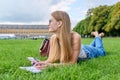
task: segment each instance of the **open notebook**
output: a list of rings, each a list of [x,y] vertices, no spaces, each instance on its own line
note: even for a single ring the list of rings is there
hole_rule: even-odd
[[[24,66],[18,67],[21,69],[32,72],[33,73],[38,73],[42,71],[43,70],[40,70],[36,69],[33,65],[31,66]],[[32,62],[33,61],[37,61],[39,60],[32,57],[27,57],[28,60]]]
[[[37,69],[33,66],[27,66],[23,67],[20,67],[20,69],[21,69],[32,72],[33,73],[38,73],[42,71],[43,70],[39,70]]]

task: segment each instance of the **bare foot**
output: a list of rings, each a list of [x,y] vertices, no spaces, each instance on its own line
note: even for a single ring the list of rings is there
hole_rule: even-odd
[[[103,37],[104,35],[103,31],[102,33],[99,34],[100,37]]]
[[[91,35],[96,37],[99,36],[98,32],[96,30],[95,32],[91,32]]]

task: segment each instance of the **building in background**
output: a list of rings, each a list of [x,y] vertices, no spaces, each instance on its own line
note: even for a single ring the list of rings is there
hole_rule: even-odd
[[[8,37],[12,35],[16,35],[13,37],[18,38],[42,38],[51,36],[52,33],[49,33],[48,30],[48,25],[33,24],[0,24],[0,37],[3,36],[1,37],[7,36]]]

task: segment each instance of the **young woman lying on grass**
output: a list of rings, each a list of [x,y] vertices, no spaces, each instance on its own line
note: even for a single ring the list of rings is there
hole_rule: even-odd
[[[49,55],[47,60],[43,61],[35,62],[35,67],[39,69],[44,69],[48,66],[57,66],[67,64],[72,64],[76,63],[78,59],[85,59],[92,58],[102,55],[100,56],[105,56],[105,52],[103,46],[102,39],[100,38],[104,35],[103,33],[99,34],[97,33],[99,32],[92,32],[92,35],[96,36],[95,37],[94,41],[88,46],[81,46],[81,38],[79,34],[75,32],[72,32],[71,29],[71,24],[69,16],[66,12],[62,11],[56,11],[51,14],[51,19],[49,21],[49,32],[51,32],[55,33],[55,34],[51,36],[50,41],[50,50]]]

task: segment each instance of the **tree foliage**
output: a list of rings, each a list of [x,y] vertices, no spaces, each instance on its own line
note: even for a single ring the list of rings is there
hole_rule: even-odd
[[[93,31],[105,32],[108,36],[120,36],[120,2],[116,3],[115,5],[109,6],[106,5],[102,6],[100,5],[99,7],[88,9],[87,14],[85,19],[81,21],[75,26],[73,30],[79,33],[80,34],[84,35],[88,35]]]

